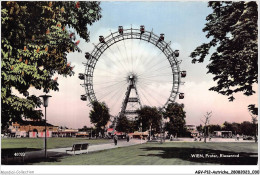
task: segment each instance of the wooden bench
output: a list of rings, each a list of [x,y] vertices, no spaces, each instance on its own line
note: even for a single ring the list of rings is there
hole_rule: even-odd
[[[73,144],[72,149],[70,150],[66,150],[66,154],[68,151],[72,152],[73,150],[74,154],[75,156],[75,151],[78,151],[87,150],[87,152],[88,154],[88,150],[86,149],[88,149],[89,145],[88,143],[83,143],[79,144]]]

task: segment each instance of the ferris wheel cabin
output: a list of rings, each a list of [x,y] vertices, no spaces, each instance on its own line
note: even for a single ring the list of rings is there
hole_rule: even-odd
[[[175,57],[179,57],[179,50],[175,50],[173,53],[174,53]]]
[[[123,26],[119,26],[118,29],[118,31],[122,36],[123,32]]]
[[[158,39],[159,42],[164,41],[164,34],[162,34],[164,33],[160,34],[159,41]]]
[[[99,40],[101,43],[105,43],[105,40],[103,36],[99,36]]]
[[[78,77],[80,80],[84,80],[84,74],[83,73],[79,73]]]
[[[87,101],[87,96],[85,95],[81,95],[81,100],[83,101]]]
[[[145,28],[143,24],[142,26],[141,24],[140,29],[141,34],[143,34],[145,32]]]
[[[180,93],[179,95],[179,99],[184,99],[184,93]]]
[[[91,56],[89,52],[86,52],[85,54],[85,58],[88,59],[90,59]]]
[[[186,71],[181,71],[181,76],[182,78],[186,77]]]

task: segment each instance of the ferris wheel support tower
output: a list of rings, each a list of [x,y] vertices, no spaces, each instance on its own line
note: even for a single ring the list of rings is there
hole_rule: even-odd
[[[129,117],[132,116],[137,115],[137,111],[136,110],[141,108],[142,107],[138,93],[136,86],[137,79],[136,75],[132,73],[127,77],[128,79],[128,84],[129,82],[127,89],[126,94],[125,92],[125,97],[122,103],[121,111],[120,111],[118,116],[117,115],[114,127],[114,131],[117,124],[117,119],[118,117],[120,118],[124,116],[128,116],[128,119],[133,120],[133,117]],[[130,106],[129,103],[132,103],[132,107],[134,106],[135,109],[129,110],[127,110],[127,107]],[[135,91],[135,97],[131,97],[130,95],[132,91]]]

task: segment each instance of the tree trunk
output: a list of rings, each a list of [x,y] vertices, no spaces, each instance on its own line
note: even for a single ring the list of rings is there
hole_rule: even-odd
[[[206,143],[206,128],[205,126],[204,133],[204,143]]]

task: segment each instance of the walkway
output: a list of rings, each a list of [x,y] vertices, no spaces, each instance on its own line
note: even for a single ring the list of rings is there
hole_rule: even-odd
[[[240,138],[239,141],[238,141],[234,138],[213,138],[209,141],[209,138],[207,138],[206,141],[208,142],[243,142],[241,143],[246,142],[255,142],[255,140],[243,140],[243,138]],[[199,141],[199,139],[196,141],[194,141],[194,138],[177,138],[176,140],[176,137],[173,141],[169,141],[169,139],[166,140],[166,142],[200,142],[204,142],[204,138],[201,139],[201,141]]]
[[[125,140],[119,140],[117,145],[115,146],[113,142],[104,144],[90,145],[88,149],[86,150],[80,151],[76,151],[75,154],[89,153],[94,152],[111,149],[117,148],[124,147],[141,144],[141,140],[133,139],[132,139],[128,142]],[[44,161],[45,154],[45,150],[39,150],[35,151],[30,151],[26,152],[25,157],[23,157],[25,162],[31,162]],[[53,159],[64,156],[70,155],[74,155],[74,152],[67,152],[66,154],[66,150],[70,150],[73,148],[71,147],[67,147],[65,148],[61,148],[49,149],[47,150],[47,154],[48,158]],[[142,144],[147,142],[144,140],[142,140]]]
[[[141,144],[141,140],[133,139],[132,139],[128,142],[124,140],[120,141],[118,141],[118,143],[115,147],[114,143],[110,143],[94,145],[90,145],[88,149],[88,152],[95,152],[104,150],[117,148],[122,147],[130,146],[134,145]],[[53,152],[66,153],[66,150],[71,150],[72,147],[68,147],[66,148],[62,148],[48,149],[48,152]],[[76,154],[80,154],[85,152],[87,151],[76,151]],[[144,143],[147,141],[143,140],[142,139],[142,143]],[[68,154],[71,154],[69,151]],[[74,154],[73,152],[72,154]]]

